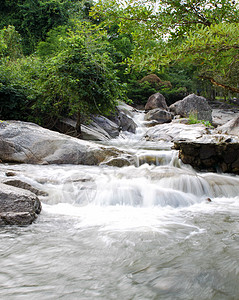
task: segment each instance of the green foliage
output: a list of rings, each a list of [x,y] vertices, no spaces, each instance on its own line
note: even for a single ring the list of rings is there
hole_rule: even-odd
[[[66,0],[17,0],[15,1],[1,0],[0,23],[0,28],[10,25],[15,26],[16,30],[20,33],[23,39],[24,53],[27,54],[33,53],[37,44],[41,41],[45,39],[47,34],[51,29],[68,23],[68,21],[72,15],[76,15],[80,17],[86,17],[88,13],[87,10],[90,6],[90,1]]]
[[[132,100],[133,104],[136,105],[145,105],[149,97],[153,94],[158,92],[158,89],[153,85],[148,82],[141,82],[134,80],[130,80],[128,84],[127,85],[127,97]]]
[[[35,55],[19,59],[15,61],[6,61],[0,65],[0,73],[1,91],[5,93],[5,98],[2,98],[3,104],[7,109],[6,103],[8,102],[12,105],[8,112],[2,111],[2,118],[7,118],[12,115],[13,103],[17,103],[14,99],[15,94],[19,93],[19,106],[18,110],[21,114],[25,109],[28,114],[31,108],[30,120],[46,124],[51,122],[62,116],[66,116],[75,114],[88,115],[92,113],[109,114],[115,107],[118,99],[123,99],[124,88],[118,82],[108,50],[109,46],[106,33],[95,25],[85,22],[80,22],[76,21],[72,24],[72,28],[67,30],[64,26],[51,31],[48,36],[46,42],[41,42],[37,50],[38,56]],[[11,101],[7,96],[8,91],[11,91]]]
[[[137,70],[149,69],[152,71],[160,72],[176,61],[182,63],[195,65],[194,73],[210,81],[214,84],[238,93],[239,91],[237,87],[238,69],[238,30],[239,16],[238,1],[224,0],[215,1],[201,0],[196,1],[188,0],[183,1],[177,0],[163,0],[159,1],[151,0],[142,0],[138,1],[128,0],[124,1],[124,6],[121,1],[105,0],[97,3],[92,12],[92,16],[99,19],[101,15],[105,15],[104,22],[109,26],[115,23],[119,24],[120,32],[123,33],[131,34],[134,42],[134,46],[131,60],[128,60],[131,66],[137,68]]]
[[[47,112],[57,116],[63,113],[67,113],[71,115],[80,111],[85,114],[96,113],[107,114],[115,107],[117,99],[121,98],[122,87],[118,83],[117,78],[113,69],[113,64],[108,53],[108,49],[109,45],[106,38],[106,32],[95,25],[91,25],[86,22],[75,22],[75,27],[68,31],[66,37],[62,36],[53,40],[58,51],[53,53],[51,57],[45,59],[45,67],[42,71],[41,77],[39,83],[42,88],[42,94],[38,101],[35,103],[34,108],[43,112]],[[52,36],[46,41],[46,48],[49,43]],[[60,46],[61,47],[57,47],[57,40]],[[40,45],[42,51],[43,42]]]
[[[196,27],[197,31],[189,31],[186,39],[173,50],[171,54],[173,58],[179,60],[183,59],[187,63],[193,65],[197,68],[197,72],[200,77],[211,80],[215,84],[226,88],[231,86],[232,92],[234,87],[236,93],[237,89],[239,60],[238,61],[239,49],[239,43],[238,39],[239,31],[239,23],[219,23],[206,27],[198,26]]]
[[[198,120],[197,113],[198,112],[192,112],[189,114],[188,123],[191,124],[200,124],[198,123],[205,125],[207,127],[213,127],[211,123],[208,121],[202,120]]]
[[[40,93],[36,84],[43,66],[41,61],[36,58],[29,57],[25,58],[23,57],[16,60],[4,60],[0,66],[0,104],[1,110],[0,114],[2,119],[16,119],[27,120],[32,113],[31,108],[32,104],[36,101]]]
[[[17,31],[16,31],[14,26],[7,26],[9,27],[4,27],[0,32],[0,59],[5,59],[7,58],[12,59],[16,59],[22,56],[22,52],[21,37]]]

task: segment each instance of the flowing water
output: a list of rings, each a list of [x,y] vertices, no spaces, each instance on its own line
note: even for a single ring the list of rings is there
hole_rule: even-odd
[[[27,227],[10,227],[0,228],[1,244],[0,299],[125,299],[239,299],[239,176],[195,172],[191,167],[183,165],[177,158],[177,151],[170,150],[171,144],[167,145],[145,142],[142,137],[146,129],[141,125],[136,134],[125,134],[110,143],[117,147],[127,149],[135,153],[137,160],[136,165],[121,168],[105,166],[87,166],[57,165],[47,166],[25,165],[1,165],[0,176],[4,176],[6,170],[14,170],[19,178],[48,193],[48,196],[41,196],[43,210],[35,223]],[[139,124],[143,114],[136,114],[136,120]]]

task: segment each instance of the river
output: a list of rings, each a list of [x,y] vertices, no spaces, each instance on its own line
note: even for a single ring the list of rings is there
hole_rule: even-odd
[[[105,166],[41,165],[1,165],[0,176],[4,176],[5,171],[11,169],[23,180],[48,193],[48,196],[41,196],[43,211],[34,224],[27,227],[0,227],[1,247],[0,293],[0,299],[80,299],[118,299],[130,300],[145,299],[239,299],[239,176],[197,172],[190,167],[182,164],[177,157],[177,151],[170,149],[171,144],[165,144],[146,142],[142,137],[146,129],[140,125],[136,134],[124,134],[110,143],[116,147],[134,152],[138,157],[136,165],[121,168]],[[142,114],[134,115],[137,123],[142,124]]]

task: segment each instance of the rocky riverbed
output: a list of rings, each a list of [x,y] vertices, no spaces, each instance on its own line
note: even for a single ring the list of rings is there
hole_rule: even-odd
[[[0,190],[1,215],[0,230],[2,257],[0,275],[0,299],[35,299],[112,299],[239,299],[238,277],[238,229],[239,207],[239,177],[234,174],[198,171],[178,158],[179,150],[171,149],[177,141],[192,143],[201,139],[217,144],[220,139],[236,138],[236,127],[227,124],[220,128],[211,128],[201,124],[187,125],[187,118],[175,117],[171,123],[158,124],[144,119],[145,113],[128,108],[137,127],[134,133],[126,131],[119,131],[119,137],[90,142],[62,135],[34,125],[27,126],[24,122],[21,130],[9,131],[5,139],[7,148],[15,162],[0,163]],[[82,160],[93,156],[95,164],[82,164]],[[20,145],[14,147],[13,141],[21,142]],[[68,157],[75,163],[67,164]],[[24,159],[34,161],[24,164]],[[17,125],[8,123],[9,128]],[[83,148],[89,153],[84,156]],[[61,164],[53,163],[61,159]],[[39,154],[37,145],[41,145]],[[21,226],[2,226],[7,225],[23,225]],[[96,156],[95,151],[102,154]],[[81,150],[76,152],[77,146]]]
[[[43,128],[35,124],[17,121],[1,121],[0,126],[0,159],[2,163],[14,164],[18,163],[43,165],[52,164],[71,164],[111,166],[121,167],[133,165],[138,166],[144,163],[155,163],[159,162],[158,154],[147,154],[141,150],[140,154],[127,147],[120,147],[118,135],[120,130],[128,131],[131,136],[135,135],[137,125],[133,119],[135,109],[122,103],[118,108],[119,117],[111,121],[104,117],[95,117],[93,123],[99,126],[99,135],[95,134],[95,139],[101,141],[108,141],[110,137],[115,137],[116,144],[113,139],[109,146],[76,138]],[[205,100],[194,95],[174,105],[170,111],[161,95],[157,94],[150,98],[150,111],[157,113],[150,116],[154,119],[149,119],[148,112],[139,126],[143,126],[141,132],[141,142],[145,139],[148,148],[150,144],[159,149],[164,142],[164,148],[169,150],[172,146],[179,151],[179,156],[185,164],[191,164],[195,169],[215,172],[219,171],[223,172],[239,174],[239,160],[238,119],[239,111],[235,109],[215,108],[206,114],[200,113],[211,120],[216,128],[207,127],[201,123],[189,125],[186,117],[189,112],[186,103],[193,100],[193,104],[190,103],[189,108],[196,103],[202,101],[198,109],[206,109],[208,104],[205,104]],[[19,179],[9,180],[8,175],[8,171],[1,179],[0,196],[1,201],[0,224],[15,224],[24,225],[32,223],[41,209],[38,197],[41,192],[33,188],[30,184]],[[168,116],[174,113],[181,113],[181,118],[175,117],[169,124]],[[138,116],[144,116],[144,112],[137,111]],[[97,131],[96,125],[93,131]],[[90,137],[85,135],[86,139]]]

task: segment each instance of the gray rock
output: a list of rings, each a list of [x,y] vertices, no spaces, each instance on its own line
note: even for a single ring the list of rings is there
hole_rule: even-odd
[[[85,125],[86,124],[81,124],[81,134],[77,133],[75,127],[76,129],[76,120],[75,120],[68,118],[62,118],[55,124],[55,128],[60,132],[71,136],[80,138],[84,140],[101,141],[105,141],[110,139],[111,138],[109,134],[102,128],[96,123],[94,121],[90,121],[89,124]]]
[[[178,101],[170,106],[169,108],[171,112],[172,112],[176,115],[180,115],[182,117],[189,117],[190,114],[196,114],[198,120],[203,120],[207,121],[212,122],[212,110],[206,99],[204,97],[195,95],[196,94],[190,94],[182,100]]]
[[[156,108],[160,108],[164,110],[168,110],[168,107],[165,99],[163,95],[159,93],[154,93],[156,94],[151,95],[148,100],[145,106],[145,109],[146,111],[151,110]]]
[[[37,196],[30,192],[16,187],[8,186],[4,184],[0,183],[0,225],[26,225],[30,224],[34,221],[41,210],[41,204]]]
[[[116,157],[122,152],[113,148],[105,147],[95,144],[92,142],[85,141],[45,129],[35,124],[31,123],[16,121],[5,121],[1,123],[4,125],[0,130],[0,160],[6,162],[40,164],[75,164],[96,165],[107,159],[111,156]]]
[[[126,131],[134,133],[136,132],[137,125],[136,124],[129,116],[122,112],[119,112],[120,126],[120,127],[122,131]]]
[[[110,120],[116,124],[119,128],[119,130],[126,131],[128,131],[134,133],[136,132],[137,125],[136,124],[133,120],[133,111],[135,111],[135,108],[132,107],[123,102],[119,102],[119,103],[114,114],[109,117]]]
[[[136,124],[130,116],[123,111],[121,111],[117,109],[117,110],[116,114],[110,117],[110,118],[114,123],[118,125],[120,130],[124,131],[128,131],[134,133],[136,132],[137,125]]]
[[[118,125],[107,118],[103,116],[97,115],[99,116],[92,116],[92,120],[101,128],[105,130],[110,136],[110,137],[114,138],[118,136],[119,136],[119,127]],[[91,125],[90,123],[89,126]]]
[[[133,164],[132,158],[120,157],[118,158],[111,158],[107,161],[103,163],[102,164],[102,165],[106,165],[110,166],[119,167],[129,166]]]
[[[173,115],[173,114],[165,110],[163,110],[159,108],[156,108],[151,110],[145,115],[144,120],[147,121],[155,121],[159,124],[168,123],[172,121]]]
[[[170,122],[172,123],[167,123],[159,125],[157,125],[151,128],[146,132],[145,137],[147,140],[154,141],[162,141],[172,142],[178,140],[186,140],[193,141],[202,137],[203,136],[207,135],[207,128],[202,124],[197,124],[189,125],[178,123]]]
[[[80,138],[84,140],[93,141],[105,141],[110,139],[111,138],[109,134],[107,132],[94,122],[90,122],[92,123],[88,125],[81,125],[81,133]]]
[[[6,179],[1,182],[7,185],[17,187],[22,189],[27,190],[33,193],[38,196],[47,196],[47,193],[38,189],[37,189],[30,185],[30,184],[18,179]]]
[[[219,127],[217,127],[217,132],[221,134],[228,134],[233,135],[238,137],[239,135],[239,116],[237,116],[225,124]]]

